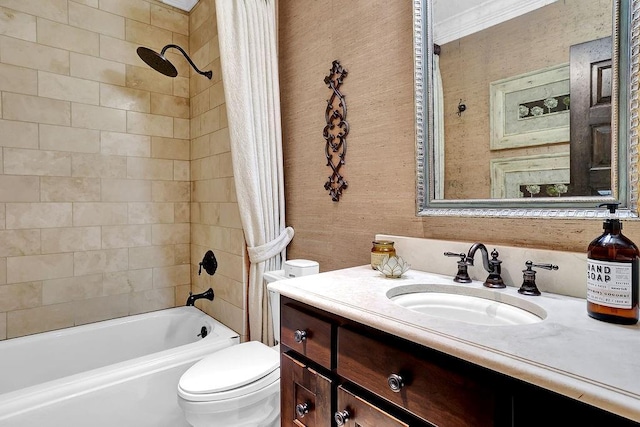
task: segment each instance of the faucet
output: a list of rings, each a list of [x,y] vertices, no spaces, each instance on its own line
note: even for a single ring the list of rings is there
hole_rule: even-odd
[[[499,253],[494,249],[491,253],[491,261],[487,249],[483,243],[474,243],[469,250],[467,254],[461,253],[445,252],[444,256],[453,256],[460,257],[460,261],[457,262],[458,266],[458,271],[453,281],[461,283],[470,283],[471,279],[468,274],[467,269],[468,266],[473,266],[475,254],[479,249],[482,253],[483,265],[485,269],[489,274],[483,285],[489,288],[505,288],[506,286],[501,276],[501,265],[502,261],[498,259]]]
[[[187,299],[186,306],[194,306],[195,301],[199,299],[207,299],[211,301],[213,301],[214,297],[214,292],[212,288],[209,288],[208,290],[202,293],[198,294],[193,294],[189,291],[189,296]]]

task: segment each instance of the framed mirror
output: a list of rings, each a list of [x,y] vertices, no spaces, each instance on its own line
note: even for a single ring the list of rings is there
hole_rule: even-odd
[[[638,101],[640,5],[629,0],[490,0],[480,3],[474,0],[413,0],[417,182],[417,215],[422,216],[467,216],[591,218],[606,216],[607,210],[596,208],[599,203],[620,201],[619,217],[638,217]]]

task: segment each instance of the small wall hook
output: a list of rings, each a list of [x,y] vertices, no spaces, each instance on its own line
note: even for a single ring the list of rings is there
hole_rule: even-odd
[[[466,106],[462,101],[462,99],[460,99],[459,101],[458,108],[457,106],[458,110],[457,115],[460,117],[463,112],[466,111]]]

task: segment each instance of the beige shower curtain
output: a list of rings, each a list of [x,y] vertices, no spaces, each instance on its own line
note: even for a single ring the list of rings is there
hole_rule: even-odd
[[[285,248],[293,237],[293,228],[285,227],[283,169],[278,72],[276,49],[275,0],[216,0],[218,31],[223,80],[227,108],[235,184],[240,212],[250,263],[247,292],[248,315],[250,339],[273,345],[273,332],[269,321],[270,310],[262,273],[280,268],[285,257]]]

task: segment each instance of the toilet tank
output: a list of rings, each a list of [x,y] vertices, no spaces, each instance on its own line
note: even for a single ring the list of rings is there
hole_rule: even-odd
[[[280,297],[279,293],[273,291],[269,291],[269,302],[271,306],[271,312],[272,320],[274,331],[274,337],[277,345],[280,341]],[[263,274],[264,281],[267,284],[280,280],[286,279],[284,274],[284,270],[276,270],[274,271],[268,271]]]

